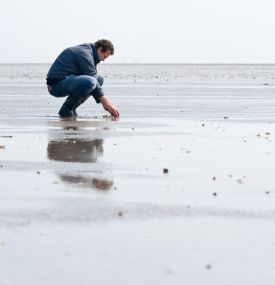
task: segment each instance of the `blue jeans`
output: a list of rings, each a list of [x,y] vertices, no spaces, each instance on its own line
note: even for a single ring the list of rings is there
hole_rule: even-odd
[[[80,99],[82,98],[86,98],[92,95],[98,104],[100,103],[100,99],[103,95],[102,87],[104,80],[102,76],[97,75],[94,77],[86,75],[71,75],[51,87],[50,94],[56,97],[63,97],[71,95]]]

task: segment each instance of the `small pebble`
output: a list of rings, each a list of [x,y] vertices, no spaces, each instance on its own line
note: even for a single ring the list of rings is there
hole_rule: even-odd
[[[163,173],[166,174],[170,171],[166,168],[163,168]]]
[[[123,213],[122,212],[118,212],[118,216],[121,216],[119,217],[123,216]]]
[[[93,178],[95,179],[92,179],[91,186],[93,188],[95,188],[99,190],[107,190],[111,189],[111,188],[113,185],[113,181],[104,179]]]
[[[238,179],[235,181],[239,184],[243,184],[243,180],[242,179]]]
[[[215,192],[214,191],[213,196],[217,196],[217,193]]]
[[[206,264],[206,269],[208,269],[208,270],[212,269],[212,266],[210,264]]]

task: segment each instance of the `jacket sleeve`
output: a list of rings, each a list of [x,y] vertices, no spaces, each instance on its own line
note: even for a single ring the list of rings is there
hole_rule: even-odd
[[[97,71],[95,66],[94,61],[92,54],[88,51],[84,51],[86,52],[81,52],[77,54],[77,64],[78,64],[81,75],[86,75],[94,77],[97,79]],[[105,95],[104,94],[103,90],[97,80],[97,84],[95,89],[93,90],[92,95],[97,103],[100,103],[100,98]]]

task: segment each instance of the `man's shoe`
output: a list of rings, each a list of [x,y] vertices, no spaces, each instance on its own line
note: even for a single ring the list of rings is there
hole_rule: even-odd
[[[67,106],[63,104],[63,105],[59,111],[58,113],[61,118],[68,118],[75,117],[74,112],[68,108],[67,107]]]
[[[87,100],[90,96],[91,95],[84,97],[80,98],[76,104],[75,103],[72,110],[74,115],[75,116],[77,117],[78,115],[76,111],[77,108]]]
[[[68,118],[75,117],[74,111],[73,110],[74,108],[77,104],[79,100],[80,99],[71,95],[69,95],[64,103],[58,113],[59,114],[61,118]]]

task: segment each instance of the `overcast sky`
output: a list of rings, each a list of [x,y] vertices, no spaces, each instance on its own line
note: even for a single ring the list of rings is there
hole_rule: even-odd
[[[0,21],[0,34],[1,38],[0,53],[0,62],[52,62],[55,58],[64,48],[86,42],[92,42],[102,38],[110,39],[114,43],[115,49],[115,55],[107,62],[116,63],[130,63],[134,62],[143,63],[169,63],[275,63],[275,40],[274,36],[275,20],[275,0],[269,0],[106,0],[101,1],[85,0],[49,0],[45,1],[33,0],[1,0]]]

